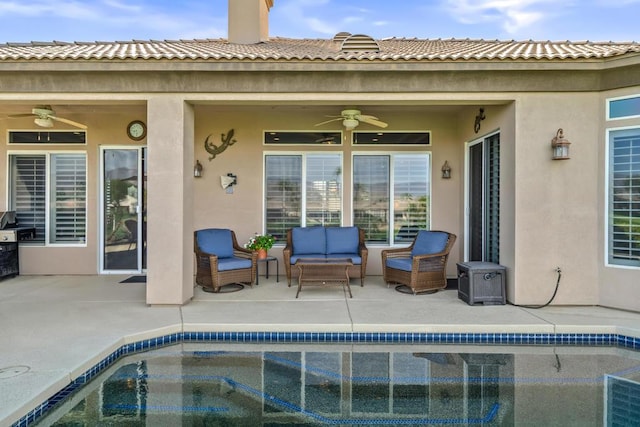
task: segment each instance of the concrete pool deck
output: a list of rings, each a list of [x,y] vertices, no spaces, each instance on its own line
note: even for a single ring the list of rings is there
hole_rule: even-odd
[[[365,286],[351,285],[353,298],[349,298],[340,287],[305,287],[296,300],[296,286],[287,287],[286,278],[260,278],[260,285],[235,293],[209,294],[196,287],[193,301],[183,306],[150,307],[145,304],[145,283],[118,283],[128,276],[18,276],[0,282],[0,426],[9,426],[122,345],[150,338],[187,331],[264,332],[349,332],[538,333],[561,334],[565,333],[614,334],[640,338],[640,314],[595,306],[550,306],[538,310],[509,305],[471,306],[457,298],[457,290],[444,290],[433,294],[415,296],[401,293],[387,287],[380,276],[366,277]]]

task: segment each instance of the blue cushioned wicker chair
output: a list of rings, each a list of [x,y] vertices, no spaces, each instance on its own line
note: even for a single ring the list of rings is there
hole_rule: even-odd
[[[238,243],[234,231],[227,229],[210,228],[194,231],[194,250],[197,262],[196,283],[204,288],[202,289],[209,292],[220,292],[222,288],[228,285],[233,285],[235,290],[243,289],[243,284],[252,285],[256,279],[257,253],[241,247]]]
[[[398,285],[397,290],[408,289],[414,294],[425,292],[433,292],[447,287],[446,276],[446,265],[450,251],[456,239],[456,235],[447,232],[420,230],[415,239],[409,247],[405,248],[382,250],[382,257],[383,277],[388,286],[393,283]]]

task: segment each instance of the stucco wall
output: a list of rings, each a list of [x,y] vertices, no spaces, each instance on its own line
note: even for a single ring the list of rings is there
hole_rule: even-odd
[[[556,266],[562,269],[562,277],[554,304],[598,304],[597,266],[599,261],[597,246],[599,224],[597,207],[598,193],[597,173],[599,157],[600,128],[597,118],[601,110],[597,94],[558,93],[520,95],[516,100],[515,201],[516,212],[515,233],[515,275],[516,287],[513,302],[520,304],[540,304],[546,302],[553,294],[557,280]],[[551,160],[551,141],[559,128],[564,129],[565,136],[572,144],[570,148],[571,160]]]

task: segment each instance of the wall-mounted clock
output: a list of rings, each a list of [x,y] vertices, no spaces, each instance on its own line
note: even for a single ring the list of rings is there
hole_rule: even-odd
[[[132,140],[139,141],[146,137],[146,127],[145,123],[139,120],[134,120],[127,125],[127,134]]]

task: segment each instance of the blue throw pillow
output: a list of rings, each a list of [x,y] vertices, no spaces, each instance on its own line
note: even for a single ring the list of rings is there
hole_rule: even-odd
[[[204,229],[196,232],[198,246],[204,252],[217,255],[220,258],[228,258],[233,256],[233,243],[230,229]]]
[[[412,251],[412,256],[417,255],[421,255],[437,253],[442,251],[445,249],[448,239],[448,234],[443,232],[422,230],[418,232]]]
[[[294,255],[315,254],[326,254],[326,245],[325,228],[321,226],[317,226],[315,227],[297,227],[292,229],[292,237],[293,253]]]
[[[359,231],[357,227],[326,227],[326,236],[327,254],[357,254],[359,246]]]

